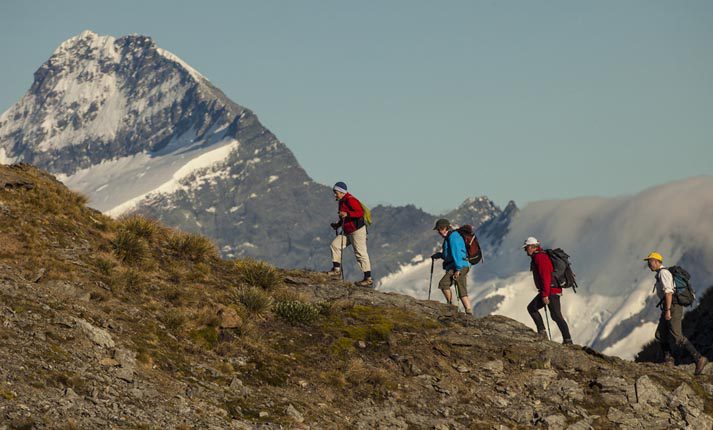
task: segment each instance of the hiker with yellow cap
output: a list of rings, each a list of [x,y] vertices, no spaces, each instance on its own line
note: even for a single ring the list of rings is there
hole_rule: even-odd
[[[696,364],[695,375],[700,375],[708,362],[707,358],[699,353],[693,345],[682,333],[683,306],[676,297],[676,286],[673,273],[663,265],[663,256],[657,252],[651,252],[645,259],[650,270],[656,273],[655,278],[656,282],[654,288],[660,300],[661,314],[655,335],[655,339],[659,343],[664,355],[664,363],[668,366],[672,367],[676,364],[672,354],[672,346],[685,349],[693,358]]]

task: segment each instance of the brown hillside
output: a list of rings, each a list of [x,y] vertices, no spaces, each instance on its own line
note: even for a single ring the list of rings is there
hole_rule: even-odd
[[[711,369],[701,378],[692,378],[690,368],[671,370],[655,364],[638,364],[608,357],[583,348],[542,341],[528,328],[508,318],[493,316],[480,319],[465,316],[445,305],[351,286],[312,272],[278,270],[257,261],[222,261],[208,239],[176,232],[138,216],[115,221],[85,206],[85,199],[67,190],[51,176],[27,165],[0,166],[0,429],[518,429],[711,428],[713,408]]]

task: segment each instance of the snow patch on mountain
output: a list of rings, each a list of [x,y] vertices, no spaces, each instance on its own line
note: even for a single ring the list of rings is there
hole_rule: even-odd
[[[145,199],[158,194],[171,193],[182,187],[192,184],[181,184],[184,179],[200,170],[215,166],[226,159],[234,151],[238,149],[240,143],[236,140],[228,138],[209,145],[203,145],[204,141],[199,141],[187,148],[181,145],[175,145],[174,151],[158,155],[147,153],[142,153],[105,162],[80,171],[70,176],[59,177],[67,186],[84,194],[89,198],[89,205],[112,216],[118,216],[134,208]]]
[[[156,48],[157,53],[158,53],[169,60],[177,63],[189,72],[190,75],[197,81],[203,80],[208,81],[208,79],[201,74],[187,63],[174,54],[161,48]]]
[[[12,164],[16,161],[14,157],[12,157],[8,156],[5,149],[4,148],[0,148],[0,164]]]

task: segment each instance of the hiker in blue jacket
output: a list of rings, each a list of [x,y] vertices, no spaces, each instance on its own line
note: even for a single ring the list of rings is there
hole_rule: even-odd
[[[439,282],[438,287],[443,293],[448,303],[453,305],[453,299],[451,287],[455,282],[458,295],[465,309],[466,314],[472,314],[472,307],[468,295],[466,286],[467,282],[467,275],[470,268],[470,264],[467,259],[467,253],[465,242],[460,234],[454,231],[451,226],[449,221],[445,219],[439,219],[434,228],[443,239],[442,251],[432,255],[432,259],[443,259],[443,269],[447,272]]]

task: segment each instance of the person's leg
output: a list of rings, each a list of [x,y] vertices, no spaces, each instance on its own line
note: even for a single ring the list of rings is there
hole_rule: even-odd
[[[527,310],[534,322],[536,326],[538,334],[544,334],[546,337],[546,329],[543,320],[538,310],[545,306],[543,300],[542,302],[542,298],[539,294],[527,305]]]
[[[669,321],[670,331],[670,335],[678,348],[685,349],[692,357],[697,362],[701,357],[701,355],[687,338],[683,334],[682,329],[683,307],[679,305],[673,304],[671,310],[671,320]]]
[[[469,272],[469,268],[465,267],[461,272],[458,279],[455,281],[458,294],[462,303],[467,314],[472,314],[472,306],[469,299],[467,291],[467,277]]]
[[[662,352],[663,356],[664,363],[669,365],[674,364],[674,360],[671,351],[671,345],[669,339],[669,324],[665,317],[663,311],[660,316],[655,335],[655,339],[659,346]]]
[[[563,344],[571,344],[572,340],[568,325],[562,314],[561,309],[561,296],[557,295],[551,295],[550,298],[550,302],[548,306],[553,319],[556,323],[563,337]]]
[[[350,235],[351,241],[357,261],[361,269],[364,273],[364,279],[371,279],[371,272],[370,261],[367,250],[367,236],[366,227],[362,227]]]
[[[341,234],[335,237],[331,243],[330,247],[332,256],[332,261],[333,267],[329,274],[340,275],[342,270],[341,265],[343,250],[344,247],[348,246],[350,240],[345,235]]]
[[[444,275],[441,279],[438,284],[438,288],[442,291],[446,300],[448,304],[453,304],[453,299],[451,290],[453,271],[449,269]]]

